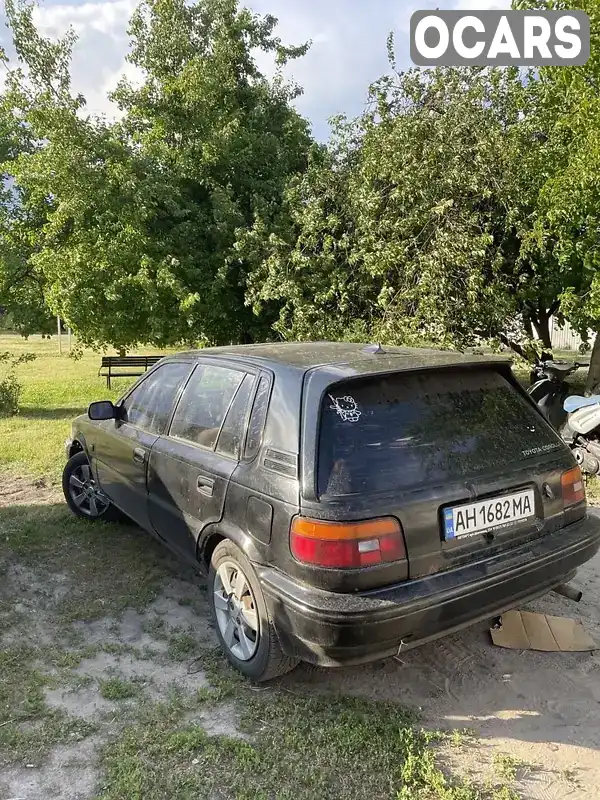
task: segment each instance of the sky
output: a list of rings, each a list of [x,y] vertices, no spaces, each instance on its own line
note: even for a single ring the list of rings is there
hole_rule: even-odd
[[[299,44],[311,39],[313,44],[307,55],[288,66],[286,75],[304,87],[304,94],[296,102],[297,109],[311,121],[314,136],[324,141],[329,133],[328,118],[341,112],[353,118],[364,109],[369,84],[388,70],[386,40],[390,32],[394,33],[398,66],[402,69],[411,66],[409,55],[409,23],[413,11],[423,9],[474,9],[509,8],[511,0],[350,0],[246,0],[242,3],[260,14],[270,13],[279,19],[278,34],[285,44]],[[106,96],[123,74],[136,78],[125,58],[128,48],[127,23],[138,0],[41,0],[35,15],[36,26],[47,36],[58,37],[71,25],[79,37],[74,49],[72,73],[74,90],[86,96],[88,112],[115,116],[115,109]],[[10,41],[4,14],[0,10],[0,44],[10,53]],[[260,65],[267,72],[269,64]]]

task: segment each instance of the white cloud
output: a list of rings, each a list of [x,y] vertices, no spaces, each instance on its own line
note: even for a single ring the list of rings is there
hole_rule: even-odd
[[[387,70],[386,37],[396,27],[395,8],[385,0],[376,0],[369,5],[361,0],[306,0],[296,4],[281,0],[248,0],[250,6],[259,13],[273,13],[279,20],[278,34],[285,43],[298,43],[310,39],[313,43],[306,57],[290,64],[285,73],[304,88],[304,94],[297,102],[298,110],[312,120],[315,134],[321,138],[327,135],[327,119],[338,113],[357,114],[364,108],[369,84]],[[400,49],[409,50],[401,42]]]
[[[59,35],[70,25],[80,34],[85,34],[90,30],[94,30],[106,35],[113,36],[116,32],[120,34],[125,32],[127,22],[136,5],[135,0],[101,0],[97,2],[86,2],[79,4],[66,3],[62,4],[41,5],[34,9],[34,20],[39,30],[47,35]]]
[[[369,84],[387,70],[386,38],[390,30],[394,32],[398,67],[410,67],[408,35],[410,16],[416,9],[437,8],[468,10],[510,7],[509,0],[414,0],[408,3],[385,0],[304,0],[297,2],[286,0],[245,0],[259,14],[271,13],[280,19],[278,33],[285,43],[297,44],[311,38],[313,44],[307,56],[289,65],[286,74],[304,87],[304,94],[297,102],[298,109],[312,120],[316,136],[322,138],[327,136],[327,118],[342,111],[353,117],[363,109]],[[36,9],[34,18],[41,32],[52,37],[61,36],[70,24],[79,36],[73,55],[73,88],[87,97],[87,111],[114,116],[117,108],[107,100],[107,92],[115,87],[122,73],[136,79],[135,69],[125,61],[128,45],[127,24],[138,0],[63,0],[55,2],[49,0]],[[269,69],[269,60],[260,55],[260,68]],[[0,14],[0,27],[4,20]]]
[[[49,4],[36,7],[34,14],[35,24],[43,35],[53,38],[62,37],[70,25],[79,37],[73,52],[72,74],[73,90],[86,96],[88,112],[113,116],[117,113],[116,107],[108,100],[107,93],[115,88],[121,74],[133,75],[131,66],[125,60],[128,47],[127,25],[130,17],[137,4],[136,0],[99,0],[95,2],[84,2],[76,5],[69,3]]]

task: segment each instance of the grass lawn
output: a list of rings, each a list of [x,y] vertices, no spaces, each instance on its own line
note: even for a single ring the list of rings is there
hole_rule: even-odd
[[[25,351],[36,354],[36,360],[18,367],[18,375],[24,386],[20,415],[9,418],[0,418],[0,469],[45,476],[55,481],[59,478],[62,467],[63,445],[70,432],[71,419],[86,410],[91,400],[116,399],[133,379],[112,380],[112,390],[107,390],[105,378],[97,376],[102,355],[88,350],[76,361],[66,351],[66,337],[63,335],[63,355],[58,354],[57,336],[49,340],[35,335],[26,340],[17,335],[0,334],[0,352],[9,351],[17,355]],[[139,352],[151,354],[161,352],[150,347]]]
[[[0,507],[0,797],[3,775],[42,775],[64,747],[94,742],[95,786],[86,796],[107,800],[190,800],[194,798],[334,798],[388,798],[392,800],[513,800],[514,776],[506,770],[481,783],[439,771],[439,748],[461,748],[466,734],[421,729],[418,711],[403,706],[319,692],[319,672],[309,688],[289,690],[284,682],[256,688],[233,673],[214,648],[214,637],[199,638],[197,629],[206,626],[206,601],[196,577],[181,581],[179,567],[162,548],[132,526],[93,524],[73,518],[50,484],[58,480],[64,463],[63,446],[72,418],[95,399],[116,398],[128,383],[121,381],[108,393],[104,379],[97,376],[100,355],[87,352],[78,361],[57,353],[56,341],[0,335],[0,350],[36,352],[37,359],[18,370],[24,385],[21,414],[0,421],[0,502],[23,475],[30,495]],[[233,707],[238,721],[236,732],[210,734],[204,721]],[[92,691],[100,711],[85,717],[59,697],[76,698]],[[195,657],[204,678],[192,685],[185,665]],[[137,624],[137,639],[123,633],[126,618]],[[175,600],[164,592],[172,583],[178,588]],[[179,676],[185,688],[167,681],[171,674]],[[16,582],[23,588],[18,596],[7,588]],[[174,618],[188,619],[187,625],[175,625]]]

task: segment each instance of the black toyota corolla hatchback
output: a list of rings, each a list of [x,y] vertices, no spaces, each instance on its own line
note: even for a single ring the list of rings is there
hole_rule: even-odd
[[[106,520],[126,515],[209,576],[209,598],[220,643],[229,660],[247,676],[262,681],[289,671],[299,660],[331,666],[361,663],[387,656],[496,615],[572,579],[576,569],[595,554],[600,544],[600,520],[587,514],[584,484],[571,453],[519,386],[507,360],[446,352],[321,342],[213,348],[164,358],[116,402],[92,403],[87,415],[74,420],[63,484],[66,500],[74,514]]]

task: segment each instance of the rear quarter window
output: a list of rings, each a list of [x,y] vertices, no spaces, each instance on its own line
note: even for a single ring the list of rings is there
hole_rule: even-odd
[[[460,370],[404,373],[337,384],[329,389],[322,404],[318,456],[318,491],[320,495],[338,496],[363,492],[396,489],[400,490],[472,476],[512,465],[562,447],[559,436],[501,374],[492,370]]]
[[[238,458],[241,444],[244,434],[248,405],[251,393],[255,383],[255,378],[251,375],[246,375],[238,389],[223,423],[218,439],[216,450],[219,454],[227,455],[234,458]]]
[[[268,409],[271,387],[271,382],[266,376],[262,376],[260,380],[253,406],[249,423],[244,452],[244,458],[250,460],[255,457],[260,448]]]

